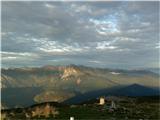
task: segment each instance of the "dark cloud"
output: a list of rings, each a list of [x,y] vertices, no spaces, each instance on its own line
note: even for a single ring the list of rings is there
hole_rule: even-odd
[[[129,68],[158,67],[159,59],[159,8],[159,2],[117,2],[46,2],[31,2],[2,2],[2,66],[6,67],[27,66],[40,66],[48,64],[62,65],[67,64],[76,64],[87,65],[95,67]]]

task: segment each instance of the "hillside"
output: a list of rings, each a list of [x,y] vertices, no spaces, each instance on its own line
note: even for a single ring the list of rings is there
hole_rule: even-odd
[[[112,120],[112,119],[125,120],[135,119],[138,120],[143,118],[144,119],[150,119],[148,120],[154,119],[158,119],[159,117],[159,98],[158,96],[148,97],[124,97],[108,96],[105,100],[106,103],[103,105],[99,105],[99,99],[95,99],[95,98],[85,102],[78,105],[67,105],[54,102],[47,102],[39,104],[36,104],[29,107],[23,108],[18,108],[3,110],[1,112],[2,120],[9,119],[16,119],[14,120],[21,119],[42,119],[44,120],[49,119],[53,119],[60,120],[58,119],[68,120],[71,116],[79,120],[103,119],[107,119]],[[113,100],[114,100],[116,107],[113,109],[110,107]]]

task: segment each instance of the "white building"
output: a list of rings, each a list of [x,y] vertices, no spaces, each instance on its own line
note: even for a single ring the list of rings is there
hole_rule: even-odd
[[[105,103],[105,98],[103,97],[101,97],[99,103],[100,105],[104,105]]]
[[[74,117],[70,117],[70,120],[74,120]]]

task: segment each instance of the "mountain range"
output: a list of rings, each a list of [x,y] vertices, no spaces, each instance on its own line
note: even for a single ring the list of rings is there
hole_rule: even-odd
[[[38,67],[14,68],[1,69],[1,74],[2,106],[3,108],[12,107],[16,107],[32,105],[32,104],[37,103],[52,101],[57,102],[64,102],[69,100],[78,96],[82,96],[86,94],[91,93],[96,91],[99,96],[104,95],[115,94],[113,95],[140,96],[155,95],[159,94],[159,74],[152,72],[148,70],[130,70],[110,69],[94,68],[90,67],[73,65],[65,66],[58,66],[46,65],[48,66]],[[96,98],[98,96],[95,94]]]

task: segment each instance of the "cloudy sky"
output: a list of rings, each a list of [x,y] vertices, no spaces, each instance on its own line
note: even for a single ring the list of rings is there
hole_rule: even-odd
[[[2,34],[1,32],[2,40],[1,50],[2,60],[2,67],[21,67],[32,66],[55,65],[66,65],[70,64],[85,65],[95,67],[122,68],[127,68],[132,69],[139,68],[158,67],[160,46],[159,39],[159,21],[158,17],[159,13],[159,2],[122,2],[117,2],[2,2]]]

